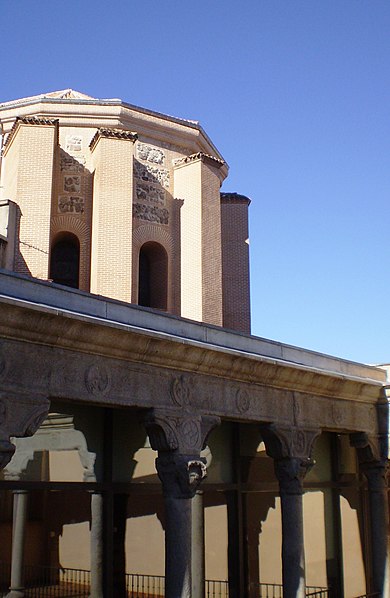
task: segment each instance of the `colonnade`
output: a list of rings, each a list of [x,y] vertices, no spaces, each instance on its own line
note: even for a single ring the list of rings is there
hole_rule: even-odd
[[[200,455],[210,433],[221,422],[218,417],[195,414],[189,410],[165,409],[150,409],[143,421],[153,449],[157,451],[156,468],[162,484],[165,509],[165,594],[167,598],[204,598],[204,528],[201,483],[207,474],[206,460]],[[306,592],[303,513],[303,484],[305,476],[313,464],[312,454],[315,441],[321,429],[279,426],[274,424],[259,424],[268,455],[274,460],[275,473],[279,483],[282,518],[282,554],[283,598],[303,598]],[[372,560],[371,591],[383,598],[389,598],[389,525],[387,471],[387,456],[379,443],[365,434],[353,433],[350,443],[356,448],[361,471],[366,477],[369,497],[370,545]],[[104,498],[100,492],[91,492],[91,598],[104,598]],[[16,490],[14,496],[11,583],[8,598],[24,597],[23,578],[23,549],[25,538],[28,494],[25,490]],[[44,415],[42,410],[29,434],[36,430]],[[238,593],[229,598],[241,598]],[[8,456],[12,452],[7,445]]]

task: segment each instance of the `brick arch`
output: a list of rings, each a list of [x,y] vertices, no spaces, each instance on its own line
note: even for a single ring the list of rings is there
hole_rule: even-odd
[[[169,232],[163,229],[159,226],[150,224],[150,225],[139,226],[134,230],[133,235],[133,247],[138,253],[142,245],[147,242],[152,241],[156,242],[162,245],[165,249],[169,255],[173,253],[174,247],[174,241],[172,237]]]
[[[168,287],[167,310],[170,313],[178,313],[176,296],[177,286],[174,263],[175,253],[175,242],[171,234],[157,225],[149,224],[142,225],[133,230],[133,257],[132,302],[137,304],[138,300],[139,259],[140,249],[146,242],[155,242],[159,244],[166,250],[168,258],[168,279],[167,283]]]
[[[53,240],[58,233],[67,232],[74,234],[78,238],[80,245],[80,262],[79,285],[81,290],[89,291],[90,265],[90,255],[91,239],[90,230],[88,224],[79,218],[71,215],[58,215],[51,218],[51,240]]]

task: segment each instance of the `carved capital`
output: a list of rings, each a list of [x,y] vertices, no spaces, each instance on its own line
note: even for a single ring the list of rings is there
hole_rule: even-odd
[[[195,494],[201,482],[207,476],[206,467],[206,460],[197,456],[192,457],[173,453],[164,453],[156,459],[156,466],[159,477],[162,483],[164,496],[174,498],[192,498]]]
[[[265,443],[267,454],[274,459],[277,460],[288,458],[294,458],[311,461],[315,442],[321,431],[318,429],[309,429],[293,426],[289,427],[283,426],[277,426],[274,424],[265,424],[260,427],[262,437]]]
[[[350,435],[350,443],[356,450],[361,471],[365,476],[368,483],[368,487],[371,492],[384,492],[387,487],[387,479],[389,471],[389,462],[387,458],[388,449],[387,448],[387,436],[371,436],[365,433],[356,433]]]
[[[379,436],[371,435],[364,432],[350,434],[350,443],[356,450],[360,466],[361,464],[382,460],[382,451],[381,440]]]
[[[38,396],[32,398],[17,394],[7,393],[0,393],[0,469],[3,469],[10,461],[15,451],[15,447],[10,440],[13,437],[21,438],[33,435],[47,416],[50,404],[46,397]]]
[[[144,420],[144,424],[150,439],[152,448],[161,452],[175,451],[184,455],[199,455],[202,449],[205,447],[207,439],[212,430],[220,424],[220,418],[211,416],[205,416],[175,411],[168,411],[152,409],[147,414]]]
[[[261,433],[266,446],[267,454],[274,459],[274,463],[275,473],[279,481],[280,491],[280,495],[296,495],[302,494],[304,477],[314,464],[312,457],[315,442],[321,431],[317,429],[305,429],[297,427],[288,427],[276,426],[273,424],[266,424],[261,427]]]
[[[275,460],[275,473],[279,482],[280,494],[298,495],[303,493],[303,481],[305,476],[312,466],[313,462],[311,459],[287,457],[279,460]]]

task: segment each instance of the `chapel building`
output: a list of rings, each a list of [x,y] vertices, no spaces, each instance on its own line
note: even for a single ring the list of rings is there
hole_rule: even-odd
[[[227,164],[199,123],[161,114],[114,99],[96,99],[71,89],[0,103],[1,162],[0,167],[0,594],[9,598],[95,597],[100,598],[389,598],[389,388],[385,368],[365,365],[250,335],[248,197],[219,191],[228,173]]]

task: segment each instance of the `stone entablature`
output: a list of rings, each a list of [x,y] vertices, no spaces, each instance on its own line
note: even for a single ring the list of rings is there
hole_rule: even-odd
[[[364,432],[374,437],[383,432],[378,428],[378,415],[386,374],[381,370],[297,349],[300,363],[271,357],[270,353],[276,349],[273,343],[208,326],[154,313],[132,306],[50,286],[14,275],[1,273],[0,345],[0,382],[3,390],[77,400],[88,403],[174,410],[179,408],[190,410],[194,417],[201,414],[247,422],[271,423],[288,429],[292,426],[298,435],[291,438],[297,447],[303,445],[298,430],[327,430],[352,433]]]

